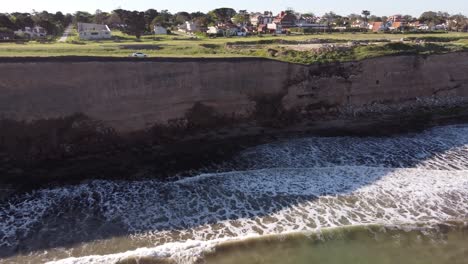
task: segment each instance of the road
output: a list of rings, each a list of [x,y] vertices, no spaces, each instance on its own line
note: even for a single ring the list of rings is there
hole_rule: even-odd
[[[69,25],[65,30],[62,37],[57,41],[60,42],[66,42],[67,39],[69,35],[70,35],[73,28],[73,25]]]

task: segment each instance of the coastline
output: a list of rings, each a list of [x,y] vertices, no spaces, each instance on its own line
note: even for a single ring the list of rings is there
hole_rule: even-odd
[[[416,132],[436,126],[464,123],[468,122],[468,89],[465,71],[468,67],[466,53],[423,56],[419,55],[389,56],[355,62],[307,66],[256,58],[153,58],[142,60],[130,58],[69,57],[31,58],[0,58],[0,68],[11,73],[0,77],[1,104],[0,137],[1,188],[12,190],[9,194],[45,187],[77,184],[90,179],[137,180],[152,178],[169,180],[180,175],[189,176],[229,159],[246,148],[282,139],[310,136],[390,136],[396,134]],[[19,70],[30,70],[32,75],[22,76],[17,74]],[[51,78],[45,72],[57,71],[59,79]],[[258,79],[254,77],[256,72],[270,77]],[[219,79],[230,80],[223,83]]]

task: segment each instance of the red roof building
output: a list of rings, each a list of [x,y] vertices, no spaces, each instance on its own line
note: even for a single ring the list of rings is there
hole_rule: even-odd
[[[287,28],[294,27],[296,19],[297,19],[295,15],[291,13],[283,11],[273,20],[273,23],[277,24],[282,26],[282,28]]]

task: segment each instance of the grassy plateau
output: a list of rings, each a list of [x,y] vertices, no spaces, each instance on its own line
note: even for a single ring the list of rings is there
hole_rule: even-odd
[[[86,41],[78,39],[76,32],[63,43],[54,41],[43,43],[35,41],[11,43],[0,43],[0,57],[16,57],[81,56],[127,57],[135,51],[143,52],[150,57],[260,57],[305,64],[339,61],[348,61],[374,57],[398,54],[432,54],[462,51],[468,51],[468,33],[391,34],[379,33],[327,33],[308,35],[273,36],[269,35],[261,36],[222,38],[195,37],[179,34],[159,36],[151,35],[144,36],[139,39],[114,30],[112,40]]]

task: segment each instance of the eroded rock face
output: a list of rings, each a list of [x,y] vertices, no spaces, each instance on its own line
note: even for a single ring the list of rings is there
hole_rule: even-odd
[[[416,100],[428,98],[438,99],[468,97],[468,77],[466,73],[468,69],[468,53],[455,53],[457,54],[436,55],[427,57],[415,56],[399,56],[379,58],[356,62],[340,64],[334,66],[330,65],[323,67],[314,65],[309,67],[309,72],[302,75],[302,81],[290,87],[288,91],[288,95],[284,100],[289,107],[306,107],[320,102],[325,105],[339,107],[361,107],[378,103],[401,103],[410,100]],[[321,72],[326,69],[326,73]]]
[[[360,107],[380,103],[396,103],[425,98],[468,97],[468,52],[425,57],[417,56],[400,56],[379,58],[350,63],[306,66],[267,60],[211,60],[131,61],[42,61],[30,62],[0,63],[0,111],[2,118],[23,121],[64,117],[79,113],[101,121],[120,132],[129,132],[144,129],[156,123],[164,124],[171,120],[183,119],[194,106],[204,105],[220,116],[254,118],[271,114],[274,119],[279,112],[293,109],[300,113],[317,111],[335,113],[346,107]],[[198,115],[198,122],[204,123]]]
[[[180,168],[190,170],[213,158],[218,159],[231,154],[246,145],[253,144],[279,131],[310,132],[323,135],[346,134],[362,135],[375,133],[377,127],[390,132],[399,131],[406,126],[422,127],[433,124],[436,119],[468,120],[468,53],[454,53],[445,55],[384,57],[355,62],[307,66],[262,59],[156,59],[139,61],[113,58],[33,58],[0,60],[0,173],[4,175],[0,182],[15,182],[49,177],[51,181],[63,178],[74,179],[134,175],[143,167],[153,167],[159,171],[177,172]],[[257,139],[236,139],[244,136],[258,136]]]

